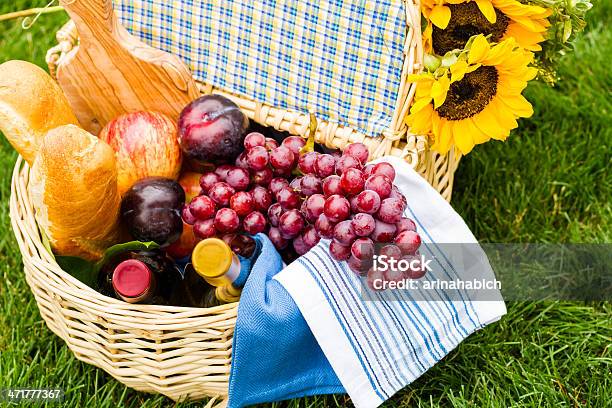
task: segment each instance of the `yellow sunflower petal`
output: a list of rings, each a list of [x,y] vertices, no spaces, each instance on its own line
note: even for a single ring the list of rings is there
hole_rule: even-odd
[[[471,129],[468,122],[471,120],[469,119],[463,119],[465,120],[457,121],[452,123],[453,136],[453,140],[455,145],[460,151],[464,155],[470,152],[473,148],[475,144],[472,134],[470,133]]]
[[[471,136],[475,144],[481,144],[486,142],[491,139],[477,127],[474,122],[474,118],[467,118],[464,125],[466,130]]]
[[[511,109],[516,116],[524,117],[527,118],[533,116],[533,108],[531,104],[521,95],[500,97],[499,101]]]
[[[426,98],[421,98],[415,101],[411,107],[410,112],[412,113],[416,113],[420,111],[424,108],[429,105],[431,105],[431,97],[424,97]]]
[[[496,21],[496,15],[495,10],[491,2],[491,0],[475,0],[475,1],[478,6],[478,7],[487,20],[493,25]]]
[[[451,11],[449,7],[441,5],[437,5],[433,7],[433,8],[429,17],[430,20],[433,24],[442,29],[446,28],[450,20],[451,16]]]
[[[431,105],[427,105],[424,109],[413,115],[410,123],[408,123],[411,127],[411,131],[415,133],[426,134],[431,132],[432,126],[432,121],[433,109]]]
[[[511,130],[517,128],[518,124],[513,113],[502,104],[499,101],[499,97],[494,97],[491,102],[491,107],[496,113],[498,122],[502,128]]]
[[[481,34],[476,37],[472,43],[470,50],[468,54],[468,62],[471,64],[479,62],[486,57],[490,49],[490,46],[484,35]]]
[[[447,93],[450,87],[450,81],[447,76],[443,76],[433,83],[431,93],[432,98],[433,96],[434,103],[434,107],[436,109],[442,105],[446,99]]]
[[[503,132],[499,124],[495,118],[495,116],[488,107],[473,117],[473,121],[477,128],[481,130],[486,136],[490,138],[499,139]]]
[[[468,68],[468,64],[464,61],[462,60],[458,60],[455,64],[451,65],[450,69],[451,73],[451,83],[459,81],[463,78],[466,73]]]
[[[451,144],[452,140],[452,122],[445,119],[441,119],[437,134],[435,134],[435,143],[432,147],[439,152],[443,154],[447,153],[450,149]]]

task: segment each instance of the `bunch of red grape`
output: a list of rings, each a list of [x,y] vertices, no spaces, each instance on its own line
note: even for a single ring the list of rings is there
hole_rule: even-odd
[[[274,139],[267,138],[261,133],[254,132],[247,135],[244,140],[245,149],[237,158],[234,165],[224,164],[216,167],[215,171],[203,174],[200,180],[201,193],[190,202],[183,210],[183,218],[186,223],[193,225],[195,235],[201,239],[244,231],[251,234],[269,231],[268,211],[276,199],[269,187],[280,182],[289,185],[287,179],[292,176],[292,171],[296,167],[300,150],[306,143],[301,137],[293,136],[284,139],[280,147]]]
[[[353,271],[361,273],[368,271],[375,250],[375,243],[390,243],[383,248],[392,255],[413,256],[421,243],[413,221],[402,216],[407,204],[406,199],[393,183],[396,175],[393,166],[387,163],[365,164],[369,154],[366,146],[360,143],[348,145],[341,156],[314,152],[300,153],[306,141],[296,135],[285,138],[279,147],[274,139],[266,138],[262,133],[252,132],[243,139],[245,149],[237,158],[234,165],[221,165],[213,172],[205,173],[200,180],[202,191],[183,211],[184,221],[193,225],[197,237],[204,238],[242,231],[253,234],[265,231],[277,249],[282,250],[291,244],[298,255],[304,254],[318,243],[321,238],[331,238],[330,253],[338,261],[346,261]],[[301,176],[292,178],[297,171]]]

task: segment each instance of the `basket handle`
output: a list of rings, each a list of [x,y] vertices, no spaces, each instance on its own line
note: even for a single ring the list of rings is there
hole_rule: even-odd
[[[81,42],[86,42],[91,38],[95,38],[99,41],[101,37],[110,37],[115,31],[118,24],[116,16],[113,10],[113,5],[112,0],[60,0],[60,3],[64,8],[74,22],[78,31]]]

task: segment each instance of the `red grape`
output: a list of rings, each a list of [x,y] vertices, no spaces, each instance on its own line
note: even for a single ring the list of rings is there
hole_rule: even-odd
[[[333,239],[344,245],[351,245],[353,241],[357,238],[352,226],[352,222],[350,220],[346,220],[338,223],[334,228]]]
[[[304,174],[315,174],[315,164],[319,153],[315,152],[308,152],[299,156],[298,163],[298,167],[300,171]]]
[[[375,226],[375,219],[369,214],[363,213],[359,213],[355,215],[351,221],[354,231],[356,235],[363,237],[369,236],[374,230]]]
[[[357,159],[362,163],[366,163],[370,154],[366,145],[362,143],[351,143],[344,149],[343,154],[355,157]]]
[[[393,224],[389,224],[379,220],[375,220],[375,226],[374,230],[370,236],[375,242],[384,243],[393,241],[396,231],[396,226]]]
[[[258,132],[252,132],[248,134],[247,134],[244,140],[244,146],[246,150],[252,149],[253,148],[257,146],[265,146],[266,139],[264,135]]]
[[[354,168],[345,169],[341,176],[341,186],[344,191],[348,194],[353,195],[358,193],[363,190],[364,184],[364,177],[362,171],[358,169]],[[346,157],[351,157],[350,155]]]
[[[319,242],[320,238],[320,236],[316,230],[313,226],[307,226],[304,230],[301,236],[305,244],[311,248],[315,246]]]
[[[326,201],[324,196],[320,194],[313,194],[304,201],[303,208],[302,212],[307,220],[312,223],[316,222],[319,217],[323,212],[325,201]]]
[[[292,180],[291,181],[289,184],[290,187],[297,192],[301,191],[301,185],[302,177],[297,177]]]
[[[382,162],[374,165],[374,166],[371,173],[373,175],[382,175],[386,176],[389,180],[391,182],[393,182],[396,174],[393,166],[390,164],[386,162]]]
[[[289,182],[284,178],[280,177],[276,177],[271,180],[268,187],[270,191],[275,197],[282,188],[289,186]]]
[[[270,193],[266,188],[260,186],[256,186],[250,191],[252,196],[255,209],[259,211],[266,211],[272,203],[272,197]]]
[[[367,178],[368,178],[372,175],[372,171],[374,166],[374,164],[367,164],[363,169],[364,174],[367,180]]]
[[[268,186],[273,177],[273,173],[271,169],[269,168],[264,168],[264,169],[252,172],[252,178],[254,183],[263,186]]]
[[[411,267],[404,271],[404,276],[409,279],[420,279],[426,274],[427,270],[420,265],[421,257],[417,255],[412,255],[408,254],[410,255],[405,255],[402,259],[410,263]],[[413,261],[419,261],[415,262],[414,269],[412,266]]]
[[[230,199],[230,208],[234,210],[241,217],[245,216],[250,213],[254,210],[254,205],[252,195],[248,192],[240,191],[233,195]]]
[[[234,168],[235,168],[235,166],[228,164],[223,164],[221,165],[216,167],[215,172],[224,182],[226,178],[228,173],[228,172]]]
[[[327,217],[333,222],[338,222],[346,219],[350,214],[350,205],[347,199],[339,195],[332,195],[326,199],[324,207],[324,212]]]
[[[301,178],[300,186],[301,194],[305,196],[309,196],[313,194],[317,194],[322,192],[322,184],[320,179],[316,176],[311,174],[307,174]]]
[[[298,236],[294,238],[292,243],[295,250],[298,255],[301,256],[307,253],[312,247],[308,245],[304,242],[303,237],[302,235],[298,235]]]
[[[403,212],[403,208],[401,200],[394,198],[388,198],[383,200],[382,200],[377,216],[378,219],[384,222],[394,224],[400,221]]]
[[[272,138],[266,138],[265,145],[265,146],[269,152],[270,151],[278,147],[279,146],[276,140]]]
[[[214,226],[218,231],[222,233],[233,232],[239,229],[240,222],[239,217],[235,211],[229,208],[221,208],[217,213],[214,219]]]
[[[246,160],[246,151],[242,151],[236,159],[235,162],[236,167],[243,168],[248,170],[248,164]]]
[[[373,190],[379,195],[380,199],[384,199],[390,196],[392,188],[392,184],[386,176],[382,175],[371,175],[366,181],[364,187],[367,190]]]
[[[202,189],[202,193],[207,194],[210,189],[213,185],[222,181],[221,177],[217,174],[213,172],[209,172],[204,174],[200,177],[200,178],[199,182]]]
[[[355,258],[352,254],[347,261],[349,268],[355,273],[359,275],[366,273],[369,269],[371,267],[372,261],[367,259],[361,259]]]
[[[219,182],[212,186],[208,193],[209,197],[217,204],[221,206],[228,206],[230,199],[235,193],[235,189],[228,184],[224,182]]]
[[[317,158],[314,167],[316,173],[320,178],[324,178],[333,174],[335,169],[335,164],[336,160],[332,155],[326,154],[320,154]]]
[[[243,191],[247,189],[250,182],[249,173],[246,169],[240,168],[234,168],[227,173],[226,182],[237,191]]]
[[[277,202],[281,205],[284,210],[295,209],[300,205],[300,198],[297,192],[293,188],[289,187],[285,187],[280,190],[276,196]]]
[[[414,231],[407,230],[398,234],[395,238],[395,242],[397,246],[401,249],[404,254],[413,254],[417,251],[421,244],[421,239],[418,233]]]
[[[372,240],[368,238],[357,238],[351,246],[351,255],[358,259],[363,260],[372,260],[375,251],[374,244]]]
[[[329,219],[325,214],[321,214],[318,218],[315,223],[315,227],[321,237],[328,238],[328,239],[333,237],[333,231],[335,224],[329,220]]]
[[[279,219],[279,223],[278,227],[283,237],[287,239],[296,237],[302,230],[304,226],[304,220],[301,214],[298,210],[294,209],[285,212]]]
[[[282,145],[275,149],[270,152],[270,162],[274,168],[283,169],[291,169],[293,165],[295,158],[294,153],[290,149],[290,148],[284,145]]]
[[[302,138],[298,136],[289,136],[282,141],[281,145],[288,147],[294,154],[295,155],[299,155],[300,151],[304,146],[307,142]]]
[[[182,220],[186,223],[190,225],[193,225],[197,220],[197,218],[193,215],[189,209],[189,205],[185,205],[182,210]]]
[[[381,248],[379,252],[379,256],[383,256],[383,255],[387,257],[387,260],[390,259],[400,260],[402,257],[402,253],[400,249],[397,245],[391,244],[387,244]]]
[[[364,190],[358,194],[355,198],[355,206],[357,211],[370,214],[374,214],[379,210],[381,202],[379,195],[375,191],[369,190]]]
[[[268,236],[271,241],[278,250],[282,250],[283,249],[287,246],[288,242],[285,238],[282,237],[280,230],[276,227],[271,227],[268,232]]]
[[[356,158],[352,156],[348,155],[342,155],[337,161],[335,167],[335,171],[337,175],[341,175],[350,168],[355,168],[361,170],[362,166],[361,162]]]
[[[336,241],[332,240],[329,247],[330,253],[333,258],[338,261],[345,261],[350,257],[351,253],[351,245],[343,245]]]
[[[328,197],[335,194],[341,195],[345,193],[342,189],[340,181],[341,181],[340,176],[334,175],[330,175],[323,180],[322,186],[324,194]]]
[[[393,185],[392,188],[391,192],[389,197],[401,199],[404,210],[407,206],[407,200],[405,196],[400,192],[399,188],[395,185]]]
[[[382,283],[385,279],[383,271],[377,270],[371,268],[367,274],[367,284],[370,289],[375,291],[379,291],[383,290],[382,287]]]
[[[208,219],[204,220],[199,220],[194,223],[193,228],[193,232],[197,238],[204,239],[212,237],[216,235],[216,230],[214,226],[214,219]]]
[[[281,169],[273,168],[273,173],[275,177],[280,177],[288,179],[292,176],[292,169]]]
[[[405,277],[403,271],[396,267],[395,268],[391,267],[388,268],[388,269],[384,271],[384,277],[386,281],[391,282],[398,282],[402,281]]]
[[[268,152],[265,147],[261,146],[256,146],[247,151],[246,158],[248,164],[251,169],[256,170],[261,170],[267,166],[269,161],[269,156]]]
[[[272,226],[277,227],[279,219],[283,212],[283,210],[280,204],[278,203],[273,203],[269,208],[267,212],[268,218],[269,221]]]
[[[414,221],[408,218],[401,218],[399,222],[396,223],[397,228],[397,232],[398,234],[405,231],[416,231],[417,229],[415,224]]]
[[[265,231],[266,225],[267,224],[266,219],[263,214],[257,211],[253,211],[244,218],[243,223],[243,229],[248,233],[252,235]]]
[[[189,205],[189,209],[190,213],[198,219],[203,220],[211,218],[215,214],[216,208],[215,204],[212,199],[205,195],[201,195],[193,198],[193,199]]]

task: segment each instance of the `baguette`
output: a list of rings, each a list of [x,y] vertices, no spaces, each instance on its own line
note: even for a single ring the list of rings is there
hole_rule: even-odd
[[[30,191],[39,227],[46,233],[56,254],[67,256],[76,256],[90,260],[97,260],[102,256],[106,248],[118,242],[120,237],[119,222],[120,197],[117,185],[117,172],[115,154],[109,145],[79,127],[72,125],[67,125],[51,130],[43,140],[30,172]]]
[[[77,119],[72,111],[66,98],[59,86],[44,70],[37,66],[25,61],[14,60],[0,64],[0,129],[12,145],[31,166],[41,142],[48,131],[59,126],[69,124],[79,125]]]

